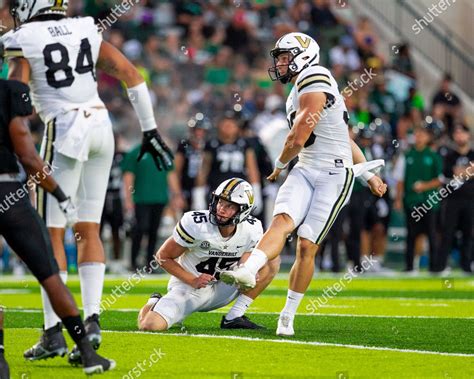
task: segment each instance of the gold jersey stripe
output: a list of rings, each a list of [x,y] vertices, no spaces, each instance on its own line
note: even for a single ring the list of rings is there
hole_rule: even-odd
[[[331,83],[329,77],[323,74],[319,74],[315,75],[312,75],[304,79],[304,80],[297,84],[297,88],[299,92],[302,88],[314,83],[323,83],[327,84],[331,87]]]
[[[176,227],[178,234],[185,242],[190,243],[194,243],[195,239],[187,233],[183,227],[182,228],[181,222],[179,222]]]
[[[4,58],[21,57],[25,57],[21,48],[16,48],[14,49],[5,49],[4,54]]]

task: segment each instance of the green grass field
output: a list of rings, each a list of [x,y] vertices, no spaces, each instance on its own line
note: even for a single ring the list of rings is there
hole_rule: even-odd
[[[423,277],[380,278],[364,276],[347,283],[344,289],[326,303],[321,297],[323,289],[339,281],[339,277],[324,275],[315,279],[301,306],[295,324],[296,336],[288,340],[275,336],[278,313],[284,304],[288,279],[283,275],[274,280],[272,284],[252,305],[248,314],[253,320],[266,326],[265,331],[224,331],[219,328],[220,319],[227,308],[214,312],[194,314],[185,321],[183,326],[174,327],[166,333],[146,333],[137,331],[136,322],[138,310],[146,301],[150,293],[156,291],[166,292],[166,276],[156,276],[143,280],[119,298],[112,297],[112,291],[126,279],[107,278],[103,297],[114,304],[101,315],[104,340],[100,350],[102,354],[117,361],[117,369],[103,376],[111,378],[336,378],[474,378],[474,278],[453,275],[450,279]],[[0,282],[0,304],[5,305],[6,355],[11,367],[12,378],[32,379],[41,378],[83,378],[82,370],[70,368],[65,357],[36,362],[24,362],[22,352],[37,341],[42,323],[41,303],[38,285],[31,278],[13,281],[3,278]],[[80,305],[80,290],[77,278],[72,277],[68,284]],[[317,304],[316,299],[320,299],[316,310],[310,304]]]

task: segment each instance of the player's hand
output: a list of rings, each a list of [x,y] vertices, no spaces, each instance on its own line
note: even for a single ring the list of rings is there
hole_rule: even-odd
[[[171,169],[173,164],[173,153],[161,138],[157,130],[158,129],[154,129],[143,133],[143,138],[139,156],[138,155],[137,161],[140,161],[144,155],[147,152],[151,155],[158,170],[162,171],[163,169],[167,171]]]
[[[282,170],[275,167],[273,171],[267,178],[270,182],[275,182],[280,174]]]
[[[383,182],[381,178],[376,175],[369,179],[367,183],[370,189],[373,194],[379,197],[381,197],[386,193],[387,189],[387,185]]]
[[[427,190],[427,187],[425,183],[426,182],[418,181],[416,182],[415,182],[413,186],[413,190],[417,193],[419,193],[423,192]]]
[[[177,193],[172,196],[171,203],[171,208],[175,211],[180,211],[186,207],[186,200],[183,195],[182,193]]]
[[[70,197],[67,197],[67,199],[63,201],[58,203],[61,210],[64,214],[66,218],[67,222],[67,226],[71,226],[78,222],[78,217],[77,210]]]
[[[192,282],[191,281],[191,286],[196,289],[198,289],[206,287],[210,282],[215,280],[215,278],[211,275],[202,273],[199,277],[194,278]]]

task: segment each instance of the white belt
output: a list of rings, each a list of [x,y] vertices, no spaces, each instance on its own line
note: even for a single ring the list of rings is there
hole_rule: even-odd
[[[11,174],[8,173],[4,174],[0,174],[0,182],[18,182],[20,181],[20,177],[19,174]]]

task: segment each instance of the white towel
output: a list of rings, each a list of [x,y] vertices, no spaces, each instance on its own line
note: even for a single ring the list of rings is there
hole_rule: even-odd
[[[79,108],[75,113],[75,118],[72,120],[67,120],[67,122],[73,122],[69,128],[70,129],[54,142],[56,151],[64,155],[82,162],[87,161],[88,159],[90,147],[90,138],[92,129],[94,125],[93,118],[94,120],[93,114],[95,110],[90,108]],[[71,110],[67,116],[73,117]]]
[[[370,171],[374,173],[376,175],[385,164],[385,163],[383,159],[376,159],[378,160],[374,160],[362,163],[357,164],[352,166],[353,172],[355,177],[361,176],[364,172]]]

